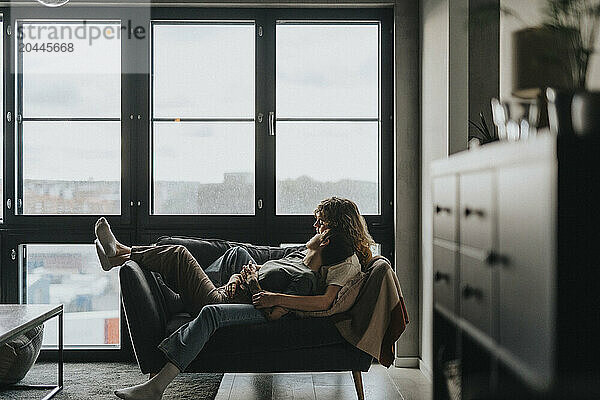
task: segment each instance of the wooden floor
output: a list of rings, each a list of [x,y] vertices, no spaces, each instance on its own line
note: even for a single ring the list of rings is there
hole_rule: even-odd
[[[218,393],[215,400],[265,400],[269,399],[286,400],[356,400],[357,398],[351,372],[342,373],[328,373],[262,374],[225,374]],[[363,381],[366,400],[431,400],[431,382],[417,369],[411,369],[391,367],[387,369],[380,365],[374,363],[368,373],[363,373]]]

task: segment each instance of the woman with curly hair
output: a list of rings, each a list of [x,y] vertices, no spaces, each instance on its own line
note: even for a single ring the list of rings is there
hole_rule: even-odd
[[[359,212],[357,205],[351,200],[334,196],[321,201],[314,211],[314,215],[316,219],[314,226],[319,234],[327,229],[334,229],[350,238],[352,242],[357,256],[362,266],[366,266],[372,257],[371,247],[375,243],[368,231],[367,225],[365,219]]]

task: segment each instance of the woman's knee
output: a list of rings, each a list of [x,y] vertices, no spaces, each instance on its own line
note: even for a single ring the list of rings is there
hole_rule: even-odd
[[[248,261],[253,260],[249,252],[244,248],[239,246],[235,246],[227,250],[228,254],[230,258],[234,258],[237,260],[241,260],[245,262],[250,262]]]
[[[191,255],[191,254],[187,248],[185,246],[181,245],[173,245],[173,251],[178,254],[186,256]]]
[[[249,255],[249,254],[245,248],[239,246],[235,246],[230,248],[227,251],[229,254],[237,256]]]
[[[218,327],[219,323],[219,319],[220,311],[219,307],[216,305],[205,305],[200,312],[199,316],[204,322],[214,326]]]

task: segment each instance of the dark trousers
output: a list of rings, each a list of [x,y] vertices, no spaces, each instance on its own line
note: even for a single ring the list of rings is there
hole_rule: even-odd
[[[143,268],[160,274],[165,282],[171,289],[180,294],[185,305],[193,315],[197,315],[204,306],[210,304],[219,304],[237,302],[247,302],[236,298],[232,299],[228,298],[222,285],[227,283],[231,275],[240,271],[243,266],[254,260],[244,249],[237,247],[228,249],[225,254],[215,261],[205,272],[194,257],[183,245],[162,245],[160,246],[132,246],[131,259]]]

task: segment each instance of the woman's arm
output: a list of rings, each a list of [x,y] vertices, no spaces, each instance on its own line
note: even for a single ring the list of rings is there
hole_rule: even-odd
[[[253,295],[253,303],[256,308],[265,308],[278,306],[290,309],[302,311],[321,311],[329,309],[333,303],[341,287],[336,285],[328,285],[324,295],[306,296],[290,295],[263,291]]]

